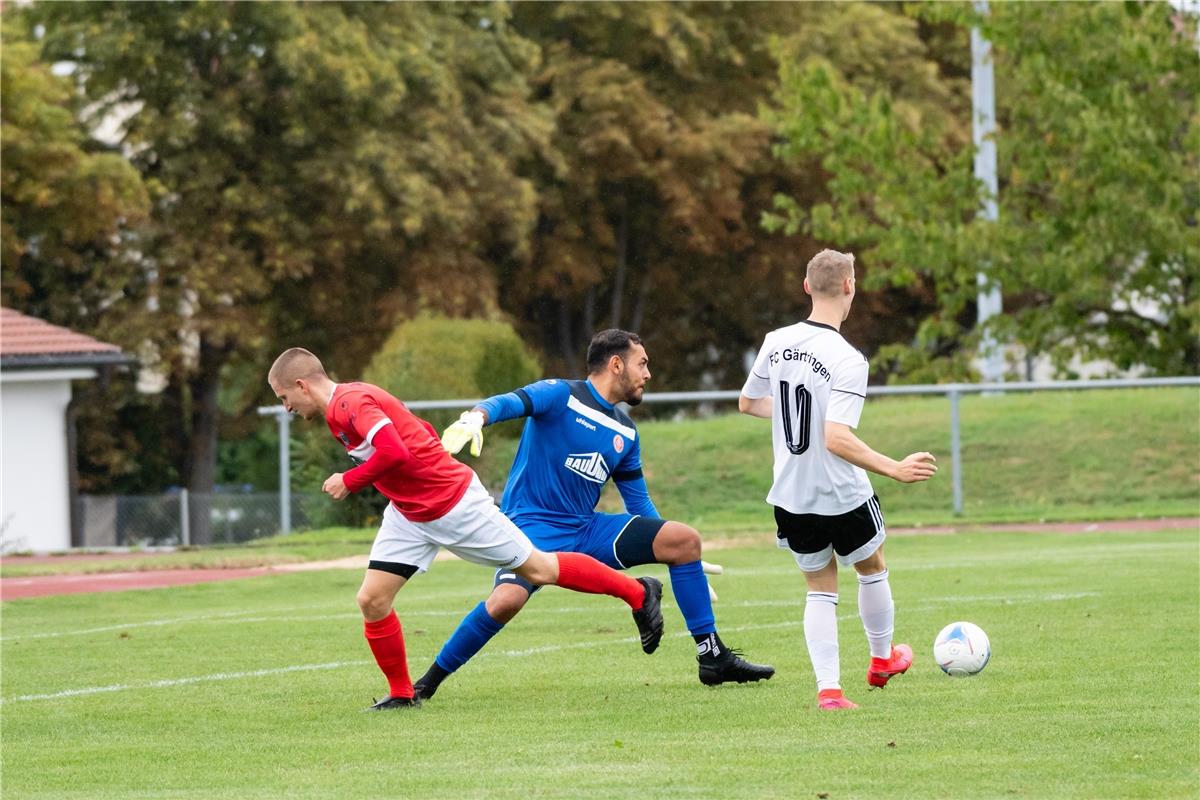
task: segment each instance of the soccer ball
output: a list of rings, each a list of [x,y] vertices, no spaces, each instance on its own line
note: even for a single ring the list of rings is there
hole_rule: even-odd
[[[980,627],[968,622],[960,621],[952,623],[941,630],[935,640],[933,648],[935,661],[946,674],[956,677],[961,677],[974,675],[982,671],[989,661],[991,653],[988,636]]]

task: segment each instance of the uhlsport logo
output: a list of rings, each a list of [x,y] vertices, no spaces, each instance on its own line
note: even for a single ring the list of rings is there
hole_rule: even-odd
[[[566,460],[564,466],[576,474],[590,481],[601,484],[607,481],[609,474],[609,468],[599,452],[595,452],[581,454],[569,454]]]

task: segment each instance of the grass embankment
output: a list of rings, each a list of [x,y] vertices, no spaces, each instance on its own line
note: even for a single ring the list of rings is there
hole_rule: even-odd
[[[1197,515],[1200,511],[1200,389],[1158,389],[1017,393],[989,397],[965,396],[960,403],[964,507],[962,516],[953,514],[950,451],[950,403],[945,398],[893,397],[869,400],[857,433],[877,450],[898,458],[915,451],[931,451],[938,457],[941,472],[928,483],[906,486],[876,475],[871,478],[890,526],[988,523],[1019,521],[1061,521]],[[774,527],[770,511],[763,500],[771,483],[770,422],[737,415],[725,415],[705,421],[648,423],[640,427],[647,480],[661,512],[713,533]]]
[[[953,514],[948,399],[925,397],[878,398],[867,402],[858,433],[875,448],[897,458],[919,449],[936,454],[942,471],[928,483],[906,486],[872,475],[889,526],[953,525],[965,527],[993,522],[1090,520],[1200,515],[1200,391],[1196,387],[1008,394],[993,397],[967,396],[961,400],[964,514]],[[697,526],[709,541],[741,533],[773,530],[771,511],[764,500],[770,485],[772,465],[769,421],[724,413],[714,418],[643,422],[639,427],[648,485],[661,514]],[[138,569],[253,566],[291,561],[322,560],[366,553],[375,531],[339,528],[261,540],[247,545],[176,552],[158,557],[27,564],[7,560],[0,569],[3,576]],[[489,487],[501,490],[516,446],[515,439],[486,438],[484,458],[474,462]],[[605,510],[619,510],[620,497],[610,484],[601,503]]]

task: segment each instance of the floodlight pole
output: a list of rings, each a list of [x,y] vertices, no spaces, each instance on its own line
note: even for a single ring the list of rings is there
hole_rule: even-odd
[[[973,113],[972,118],[973,141],[975,146],[974,169],[975,178],[984,184],[987,194],[980,214],[983,219],[994,222],[998,219],[998,191],[995,134],[995,104],[994,77],[991,42],[983,37],[979,27],[971,28]],[[986,274],[981,270],[977,275],[978,296],[977,305],[977,325],[982,326],[986,320],[1002,312],[1001,292],[998,283],[989,284]],[[980,344],[980,356],[984,382],[999,382],[1003,380],[1003,354],[993,334],[985,333]],[[977,0],[975,10],[986,16],[989,12],[987,0]]]
[[[281,405],[258,407],[258,414],[262,416],[275,416],[279,430],[279,456],[280,528],[283,535],[289,534],[291,529],[290,466],[290,426],[291,414]]]

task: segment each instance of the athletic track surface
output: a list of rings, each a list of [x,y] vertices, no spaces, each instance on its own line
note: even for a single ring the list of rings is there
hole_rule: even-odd
[[[334,561],[232,569],[181,569],[104,573],[56,575],[0,579],[0,600],[7,600],[55,595],[165,588],[196,583],[249,578],[305,570],[335,568],[365,569],[367,560],[365,555]],[[1166,518],[1074,523],[1021,523],[959,528],[954,526],[891,529],[889,535],[948,534],[959,532],[1020,532],[1043,533],[1139,532],[1185,529],[1200,532],[1200,518]],[[101,561],[107,558],[128,560],[143,554],[132,553],[90,554],[38,556],[8,556],[3,561],[10,564],[61,563],[82,559]],[[714,542],[705,544],[706,551],[738,543]]]

